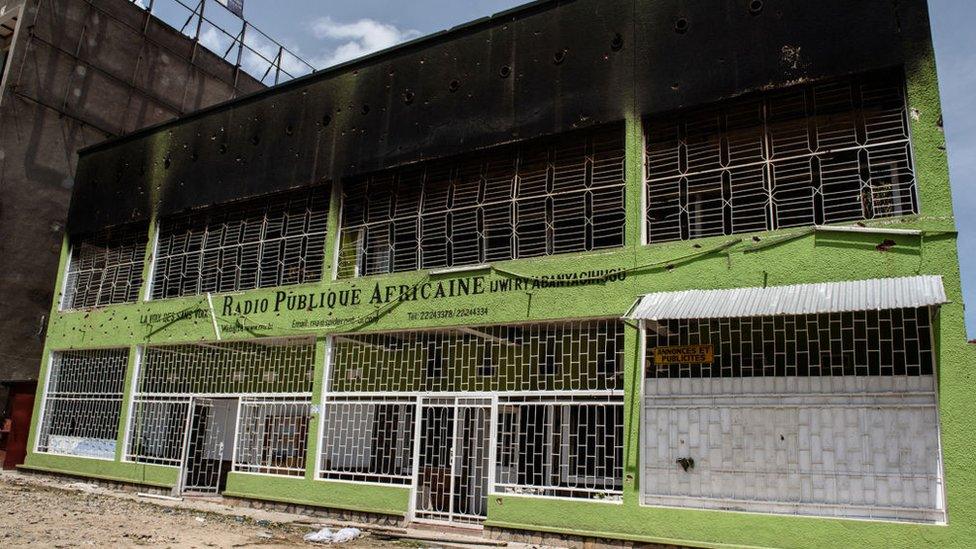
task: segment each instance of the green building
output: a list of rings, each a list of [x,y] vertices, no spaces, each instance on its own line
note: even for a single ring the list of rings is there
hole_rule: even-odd
[[[697,546],[973,546],[976,536],[972,351],[966,345],[951,199],[927,9],[923,0],[537,1],[81,151],[25,468],[168,489],[321,508],[373,520],[462,524],[501,537],[528,533]]]

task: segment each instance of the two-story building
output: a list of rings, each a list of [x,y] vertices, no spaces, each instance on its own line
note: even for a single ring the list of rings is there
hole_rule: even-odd
[[[699,546],[971,546],[976,538],[976,472],[968,442],[976,437],[971,351],[966,346],[954,224],[927,8],[924,1],[676,0],[538,1],[81,151],[26,467],[168,489],[353,512],[365,518],[469,525],[503,537],[521,532]]]

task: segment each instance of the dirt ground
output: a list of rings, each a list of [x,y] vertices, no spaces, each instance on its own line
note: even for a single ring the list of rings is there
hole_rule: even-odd
[[[311,527],[259,520],[242,515],[226,515],[135,500],[134,496],[123,497],[106,494],[83,483],[66,483],[66,489],[37,483],[8,475],[0,475],[0,546],[5,548],[33,546],[48,547],[124,547],[147,546],[183,548],[226,547],[325,547],[329,545],[303,542],[302,535],[314,531]],[[335,547],[416,547],[424,545],[412,542],[386,541],[372,538],[368,536]]]

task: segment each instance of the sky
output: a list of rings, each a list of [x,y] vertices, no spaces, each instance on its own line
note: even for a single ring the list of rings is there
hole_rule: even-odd
[[[322,68],[522,4],[522,0],[354,0],[244,0],[245,18],[316,68]],[[976,38],[972,29],[976,21],[976,0],[929,0],[949,157],[955,216],[959,232],[959,249],[965,302],[972,304],[966,311],[967,328],[971,338],[976,338],[976,215],[971,215],[976,209],[976,109],[971,108],[976,87]],[[279,50],[267,39],[251,31],[246,41],[258,54],[245,55],[241,64],[252,74],[261,77]],[[178,4],[196,6],[196,0],[155,0],[154,12],[175,26],[180,27],[190,13]],[[223,28],[236,32],[241,23],[213,0],[208,2],[205,15]],[[223,53],[233,38],[206,24],[201,32],[201,41],[210,48]],[[284,54],[282,61],[283,70],[295,76],[308,72],[309,67],[295,57]],[[273,83],[273,74],[269,74],[267,83]],[[145,4],[149,0],[134,0]]]

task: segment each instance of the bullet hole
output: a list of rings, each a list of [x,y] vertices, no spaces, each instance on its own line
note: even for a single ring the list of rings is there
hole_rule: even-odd
[[[414,101],[415,97],[415,93],[410,90],[404,90],[401,95],[402,101],[406,104],[410,104]]]
[[[321,120],[321,125],[324,127],[328,126],[331,122],[333,118],[328,114],[323,115],[323,116]]]
[[[940,115],[936,122],[937,127],[941,130],[944,128],[943,116],[940,113]]]
[[[665,269],[670,272],[671,271],[675,268],[675,265],[673,264],[669,264],[665,266]]]
[[[675,91],[677,91],[678,90],[680,86],[678,82],[673,82],[671,85],[671,89]]]
[[[566,50],[562,50],[556,52],[553,56],[553,63],[557,65],[561,64],[564,62],[566,55]]]
[[[361,108],[361,112],[363,115],[367,115],[370,111],[370,106],[367,104],[363,104]]]
[[[502,505],[503,501],[504,500],[500,497],[497,497],[496,500],[496,504],[500,506]]]
[[[257,135],[253,135],[250,140],[253,146],[254,145],[258,145],[260,142],[260,137]]]
[[[219,153],[221,154],[225,154],[227,151],[227,145],[225,144],[221,144],[218,149]]]
[[[889,239],[885,239],[874,248],[880,252],[887,252],[896,245],[895,241]]]
[[[499,76],[503,78],[508,78],[511,74],[512,70],[510,66],[507,65],[503,65],[499,70]]]
[[[448,88],[451,93],[455,92],[460,89],[461,83],[457,80],[452,80],[449,84]]]
[[[765,3],[761,0],[752,0],[749,5],[749,10],[750,14],[755,15],[759,15],[762,11]]]
[[[285,134],[289,136],[293,135],[294,131],[293,126],[289,125],[285,127]]]
[[[164,169],[168,169],[170,167],[171,163],[171,158],[168,156],[167,155],[164,159],[163,163],[164,165]]]
[[[611,41],[610,46],[611,50],[615,52],[620,51],[623,47],[624,44],[622,35],[616,32]]]
[[[780,438],[781,441],[785,441],[785,438],[781,433]]]
[[[755,242],[760,242],[761,240],[761,238],[757,236],[753,236],[752,239]]]
[[[693,248],[698,249],[700,249],[702,246],[699,244],[693,244]]]
[[[681,34],[685,33],[689,27],[689,23],[687,19],[683,18],[678,18],[674,24],[674,29],[676,33]]]

